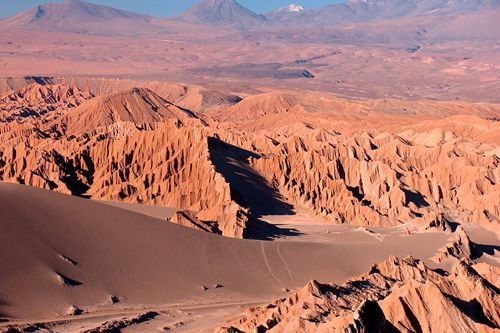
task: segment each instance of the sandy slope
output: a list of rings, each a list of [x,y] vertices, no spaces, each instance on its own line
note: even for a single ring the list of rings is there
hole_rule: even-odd
[[[0,260],[1,270],[0,311],[4,317],[23,319],[60,319],[72,305],[92,312],[105,309],[119,310],[124,308],[157,305],[165,306],[180,303],[185,305],[208,304],[219,302],[260,301],[280,295],[282,288],[295,288],[314,278],[340,282],[364,271],[372,264],[392,254],[403,256],[409,254],[424,258],[431,256],[445,241],[446,236],[437,232],[406,237],[399,235],[388,237],[382,242],[375,238],[362,236],[349,243],[326,242],[321,243],[288,241],[270,242],[235,240],[198,232],[128,211],[73,197],[11,184],[0,184],[1,255]],[[111,305],[110,296],[118,296],[119,303]],[[221,284],[224,288],[212,289],[214,284]],[[67,283],[75,286],[63,285],[57,274]],[[421,248],[422,241],[429,245]],[[211,289],[202,291],[203,285]]]
[[[148,205],[138,204],[132,204],[123,202],[115,201],[103,201],[99,203],[101,203],[109,205],[127,210],[138,213],[164,221],[171,217],[177,210],[176,208],[172,208],[159,206]]]
[[[382,332],[386,333],[413,332],[431,333],[436,332],[497,332],[500,321],[500,310],[498,306],[498,288],[471,265],[464,261],[457,261],[453,269],[448,273],[429,269],[423,262],[411,257],[400,259],[391,256],[387,261],[375,265],[364,275],[357,277],[342,285],[322,284],[312,280],[303,288],[287,298],[281,298],[266,306],[250,308],[226,327],[216,330],[217,333],[262,332],[284,333],[289,332],[305,333],[310,332]]]

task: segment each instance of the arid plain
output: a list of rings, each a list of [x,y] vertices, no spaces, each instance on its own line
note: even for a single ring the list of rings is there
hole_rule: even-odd
[[[0,332],[497,332],[500,326],[499,290],[500,286],[500,2],[496,0],[456,1],[425,0],[351,1],[313,10],[294,4],[260,16],[232,0],[205,0],[176,18],[161,19],[76,0],[42,5],[0,21]]]

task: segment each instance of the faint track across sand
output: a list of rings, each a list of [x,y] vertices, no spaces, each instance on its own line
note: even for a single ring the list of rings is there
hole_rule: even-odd
[[[261,242],[261,250],[263,257],[265,263],[268,271],[278,285],[280,286],[282,285],[280,281],[275,274],[274,274],[267,258],[267,256],[265,252],[264,244],[265,243]]]
[[[276,251],[279,257],[283,263],[287,271],[288,276],[291,282],[294,282],[294,280],[290,270],[288,264],[286,260],[281,253],[280,248],[280,243],[278,242],[277,244]]]

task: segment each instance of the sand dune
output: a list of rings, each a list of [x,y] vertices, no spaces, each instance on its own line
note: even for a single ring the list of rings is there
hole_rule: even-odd
[[[255,301],[279,295],[282,288],[294,289],[313,278],[340,282],[360,273],[390,254],[429,257],[444,243],[446,236],[438,233],[423,234],[410,237],[399,235],[387,237],[383,242],[362,238],[349,244],[303,242],[285,241],[277,242],[243,241],[220,237],[196,231],[125,210],[74,197],[12,184],[0,184],[2,233],[1,250],[2,267],[10,267],[0,273],[2,302],[0,309],[4,317],[14,319],[42,319],[61,318],[72,305],[89,312],[134,307],[141,303],[147,306],[169,305],[184,302],[185,306],[239,300]],[[424,240],[429,246],[425,248],[417,246]],[[216,291],[211,287],[217,284],[224,286]],[[114,297],[120,301],[114,305],[110,301]],[[359,258],[355,261],[345,259],[354,256]],[[206,286],[210,289],[204,292],[202,286]],[[31,209],[24,208],[28,201]]]

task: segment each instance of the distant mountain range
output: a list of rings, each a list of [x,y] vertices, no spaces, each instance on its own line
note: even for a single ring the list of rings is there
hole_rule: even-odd
[[[83,33],[114,33],[119,30],[122,34],[126,34],[140,30],[149,29],[152,23],[155,19],[151,17],[102,5],[98,5],[78,0],[67,0],[60,3],[51,3],[43,4],[4,20],[0,21],[3,26],[16,27],[24,29],[31,29]]]
[[[179,20],[190,23],[216,25],[234,25],[238,27],[247,28],[258,26],[267,23],[266,17],[258,14],[244,7],[234,0],[205,0],[191,8],[177,18]]]
[[[500,7],[500,0],[382,0],[352,0],[347,2],[343,3],[329,5],[319,10],[311,10],[304,13],[305,15],[298,16],[294,23],[302,23],[326,25],[332,24],[353,23],[365,22],[403,18],[434,15],[449,15],[466,14],[486,10],[494,9]]]
[[[351,0],[345,3],[333,4],[317,10],[311,10],[297,4],[292,4],[261,16],[242,6],[235,0],[205,0],[178,17],[182,21],[191,23],[215,25],[234,25],[248,29],[261,27],[264,23],[271,25],[279,24],[285,22],[290,24],[335,25],[346,23],[356,23],[412,17],[435,15],[451,15],[464,14],[500,8],[500,0],[361,0]]]
[[[66,0],[65,2],[59,3],[49,3],[40,5],[10,18],[9,21],[16,22],[20,24],[38,24],[42,25],[50,23],[61,25],[65,23],[70,23],[75,20],[80,21],[86,20],[108,22],[106,21],[119,19],[124,20],[133,20],[137,21],[148,22],[151,18],[147,16],[102,5],[98,5],[78,0]]]
[[[129,35],[146,35],[155,33],[162,34],[174,31],[185,31],[186,25],[193,26],[200,25],[239,31],[257,31],[269,33],[274,31],[289,32],[296,35],[305,29],[318,28],[322,30],[335,30],[334,38],[351,38],[377,35],[377,40],[388,40],[383,36],[390,34],[390,39],[399,34],[404,38],[422,38],[436,34],[440,39],[459,38],[463,34],[464,38],[482,38],[495,39],[499,36],[500,8],[500,0],[351,0],[345,3],[333,4],[317,10],[308,9],[298,4],[292,4],[263,15],[258,14],[244,7],[235,0],[205,0],[194,6],[179,16],[171,19],[160,19],[78,0],[68,0],[61,3],[50,3],[41,5],[7,19],[0,21],[0,29],[31,29],[94,34]],[[384,24],[382,30],[368,31],[374,27],[365,25],[384,21],[389,23]],[[340,27],[349,24],[357,24],[358,28],[350,27],[348,31]],[[322,36],[319,32],[315,36]]]

